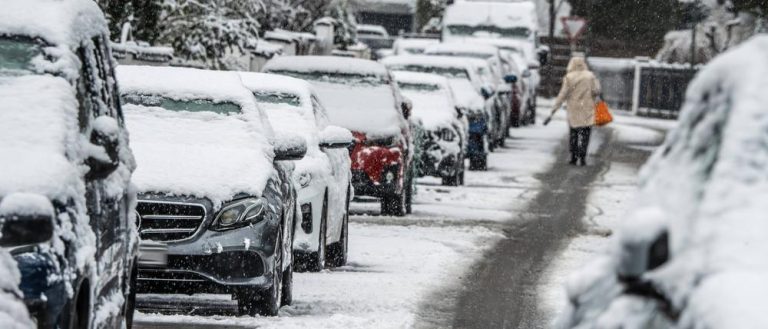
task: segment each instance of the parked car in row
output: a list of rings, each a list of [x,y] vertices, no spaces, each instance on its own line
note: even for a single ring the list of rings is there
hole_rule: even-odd
[[[306,151],[306,144],[299,138],[275,138],[266,114],[256,104],[253,96],[242,84],[237,73],[181,68],[134,66],[120,66],[117,71],[126,115],[137,160],[141,165],[133,178],[140,194],[136,212],[140,219],[139,230],[142,239],[166,243],[168,247],[167,265],[160,268],[141,266],[138,275],[138,292],[173,293],[229,293],[236,299],[241,314],[276,315],[280,306],[290,304],[292,299],[292,245],[297,213],[296,192],[291,179],[292,163],[285,161],[302,159]]]
[[[314,56],[282,57],[274,59],[266,65],[264,72],[286,75],[309,81],[315,87],[321,100],[327,106],[328,114],[331,123],[351,130],[355,138],[351,151],[352,184],[356,195],[380,198],[382,214],[402,216],[410,212],[413,187],[412,167],[413,163],[413,153],[412,138],[408,120],[410,113],[410,104],[402,98],[396,84],[385,66],[374,61],[349,58]]]
[[[297,184],[299,205],[301,210],[301,220],[296,226],[294,236],[294,261],[300,270],[321,271],[327,264],[331,266],[342,266],[346,263],[348,250],[348,241],[349,204],[353,194],[351,183],[349,147],[353,139],[350,130],[331,125],[325,108],[309,83],[305,81],[285,76],[262,73],[249,73],[241,72],[240,76],[244,84],[253,94],[258,104],[265,109],[272,125],[278,135],[294,132],[300,134],[307,144],[307,155],[297,162],[293,177]]]
[[[438,75],[430,74],[397,71],[393,74],[403,95],[412,101],[414,118],[421,120],[426,132],[424,139],[421,143],[421,155],[419,160],[422,164],[420,176],[432,176],[441,178],[443,185],[457,186],[464,184],[464,164],[465,154],[468,138],[468,122],[462,110],[457,107],[448,79]]]
[[[27,308],[39,328],[131,327],[135,294],[134,288],[137,258],[137,241],[134,212],[135,195],[130,187],[130,179],[135,166],[126,131],[113,72],[115,64],[109,49],[107,22],[95,2],[86,0],[44,1],[9,0],[3,2],[0,12],[0,133],[0,212],[0,246],[10,252],[20,272],[20,290]]]
[[[470,161],[470,170],[487,170],[487,157],[490,151],[493,140],[493,113],[494,109],[491,92],[482,86],[484,82],[479,73],[480,67],[487,66],[485,60],[440,56],[411,55],[409,56],[392,56],[381,61],[392,71],[405,71],[440,75],[448,79],[459,109],[466,115],[469,122],[469,135],[466,154]]]

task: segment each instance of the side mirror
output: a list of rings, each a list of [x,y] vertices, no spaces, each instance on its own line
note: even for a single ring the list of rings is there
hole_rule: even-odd
[[[669,231],[663,213],[656,209],[646,209],[638,213],[632,215],[631,219],[636,221],[636,223],[628,224],[624,227],[624,231],[636,232],[640,233],[629,236],[621,236],[619,240],[621,245],[621,252],[618,273],[621,280],[627,282],[637,282],[645,272],[651,271],[667,263],[670,257],[670,252]]]
[[[275,161],[290,161],[301,160],[306,155],[307,149],[306,141],[301,137],[297,135],[284,135],[276,138],[274,142]]]
[[[528,78],[532,76],[532,74],[530,70],[526,69],[522,74],[522,75],[524,78]]]
[[[47,242],[52,238],[54,229],[54,211],[51,202],[43,196],[22,194],[15,193],[6,196],[0,206],[0,247],[14,247],[37,244]],[[27,205],[35,205],[31,208]]]
[[[90,169],[86,176],[89,179],[102,179],[107,177],[115,171],[119,165],[119,159],[118,155],[119,149],[119,126],[117,122],[114,118],[107,116],[100,116],[93,121],[90,142],[90,146],[88,149],[88,157],[85,162]]]
[[[341,127],[335,126],[328,126],[320,132],[319,136],[320,142],[319,146],[322,148],[331,149],[342,148],[346,148],[350,146],[353,142],[354,138],[351,132],[347,129]]]
[[[518,80],[518,79],[517,75],[513,74],[509,74],[504,77],[504,81],[509,84],[513,84],[517,82]]]
[[[455,110],[457,114],[457,118],[459,119],[463,118],[465,114],[463,109],[459,107],[455,107]]]
[[[403,115],[406,119],[410,118],[413,106],[412,102],[410,100],[406,99],[401,103],[401,110]]]
[[[489,99],[493,96],[494,92],[493,90],[487,87],[482,87],[481,90],[481,95],[482,95],[484,99],[488,100]]]

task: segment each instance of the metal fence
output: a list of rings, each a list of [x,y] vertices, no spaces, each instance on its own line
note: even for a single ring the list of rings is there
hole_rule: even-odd
[[[639,86],[635,100],[636,104],[633,108],[633,112],[650,116],[675,118],[677,117],[685,99],[685,95],[689,84],[696,74],[697,69],[688,67],[664,67],[644,65],[641,63],[638,70],[639,72]]]

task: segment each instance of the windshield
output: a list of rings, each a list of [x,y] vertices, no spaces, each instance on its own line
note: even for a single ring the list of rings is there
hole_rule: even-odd
[[[310,81],[315,81],[339,84],[360,85],[373,85],[371,86],[385,85],[389,83],[389,81],[383,77],[375,75],[369,75],[353,73],[327,72],[320,71],[300,72],[285,70],[276,70],[269,73],[279,74]]]
[[[475,37],[488,36],[524,39],[528,38],[531,34],[531,30],[526,27],[515,27],[505,28],[496,26],[480,25],[475,26],[463,25],[451,25],[447,27],[452,35],[461,36],[477,36]]]
[[[14,76],[36,74],[33,64],[34,59],[42,54],[42,48],[40,44],[28,38],[6,37],[0,37],[0,76]]]
[[[399,82],[397,83],[401,90],[406,91],[429,92],[436,92],[440,90],[440,86],[439,85],[423,83]]]
[[[423,65],[407,64],[403,64],[401,65],[392,65],[388,68],[393,71],[405,71],[412,72],[427,73],[439,75],[447,78],[454,79],[469,79],[469,74],[465,68],[455,67],[440,67]]]
[[[301,105],[301,101],[298,95],[288,93],[278,92],[258,91],[253,93],[258,103],[263,104],[283,104],[298,107]]]
[[[184,100],[177,100],[166,97],[153,95],[133,95],[125,95],[121,98],[124,104],[128,104],[152,107],[160,107],[167,110],[177,112],[210,112],[229,115],[242,113],[241,106],[230,102],[215,102],[211,100],[204,99]]]
[[[430,52],[429,55],[451,56],[454,57],[466,57],[480,59],[488,59],[492,57],[494,55],[481,53],[463,52],[456,52],[446,51],[444,52]]]

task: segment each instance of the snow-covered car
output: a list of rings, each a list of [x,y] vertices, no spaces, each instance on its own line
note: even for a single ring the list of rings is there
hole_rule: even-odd
[[[331,123],[351,130],[355,138],[355,142],[351,149],[351,160],[352,180],[355,196],[370,196],[380,198],[382,214],[402,216],[410,212],[413,187],[412,167],[413,163],[412,139],[408,119],[411,113],[407,102],[403,99],[389,72],[384,65],[373,61],[349,58],[314,56],[284,57],[271,60],[265,68],[266,72],[281,74],[309,81],[314,87],[326,107]]]
[[[417,160],[422,164],[420,176],[432,176],[442,178],[442,184],[453,186],[463,185],[464,177],[464,162],[468,131],[468,123],[463,113],[457,108],[448,79],[437,75],[431,74],[397,71],[392,73],[403,95],[413,103],[413,116],[421,121],[426,133],[425,138],[421,143],[421,158]]]
[[[768,84],[768,36],[756,37],[707,64],[689,86],[678,124],[642,170],[639,191],[634,201],[636,206],[628,215],[609,253],[578,273],[568,282],[569,304],[561,323],[563,328],[767,328],[768,323],[766,296],[768,292],[768,260],[765,256],[768,245],[766,225],[768,186],[768,145],[765,141],[768,128],[767,95],[765,89]]]
[[[440,39],[416,38],[399,38],[394,41],[393,48],[393,55],[418,55],[423,54],[425,50],[428,46],[440,43]]]
[[[297,210],[295,188],[290,177],[292,164],[286,160],[300,160],[307,149],[301,139],[275,139],[265,113],[256,104],[251,93],[244,87],[236,73],[182,68],[138,66],[119,66],[117,70],[126,117],[139,167],[133,177],[139,193],[136,211],[140,219],[139,230],[141,239],[164,243],[168,246],[167,265],[163,267],[140,267],[138,277],[138,292],[171,293],[230,293],[236,299],[241,314],[276,315],[280,306],[290,304],[292,291],[292,242]]]
[[[502,50],[514,51],[522,55],[522,63],[517,64],[526,72],[517,78],[528,81],[527,87],[524,91],[527,99],[524,104],[527,113],[535,114],[526,116],[526,123],[532,123],[535,118],[536,94],[540,79],[538,68],[545,63],[548,53],[547,47],[539,45],[539,26],[535,3],[531,1],[501,2],[481,1],[466,1],[455,3],[447,8],[443,20],[442,36],[444,42],[466,42],[491,44]]]
[[[113,70],[115,63],[110,54],[107,22],[96,4],[89,0],[47,1],[8,0],[3,2],[0,14],[0,158],[0,225],[2,229],[1,245],[13,255],[20,273],[20,289],[29,312],[39,328],[132,327],[137,239],[134,213],[135,193],[130,187],[131,174],[135,167],[124,124]],[[13,282],[16,278],[3,276],[1,281]]]
[[[244,85],[252,92],[258,104],[265,109],[271,123],[277,134],[294,132],[300,134],[307,142],[307,155],[297,162],[293,177],[298,187],[298,201],[301,210],[302,220],[296,226],[294,238],[294,261],[298,268],[319,271],[327,265],[340,267],[346,263],[348,248],[348,218],[349,202],[352,195],[349,149],[353,138],[349,130],[336,126],[330,125],[326,110],[308,82],[290,77],[272,74],[242,72],[240,75]]]
[[[483,80],[479,74],[479,68],[488,65],[484,60],[476,59],[440,56],[412,55],[388,57],[381,62],[391,70],[433,74],[442,76],[448,79],[458,107],[467,117],[469,124],[469,135],[466,154],[470,161],[470,170],[487,170],[487,158],[491,145],[493,126],[493,102],[489,91],[484,91]]]
[[[357,37],[358,41],[368,46],[371,50],[373,54],[377,54],[377,51],[383,49],[390,49],[393,45],[393,40],[383,26],[377,25],[358,24],[356,27]]]
[[[492,45],[472,43],[443,43],[426,47],[424,54],[427,55],[475,58],[488,61],[490,71],[480,71],[485,73],[484,76],[495,91],[494,97],[496,110],[496,124],[497,128],[495,141],[497,145],[502,146],[506,138],[510,134],[508,128],[511,126],[512,118],[519,119],[519,113],[513,113],[514,95],[514,84],[518,79],[517,75],[509,70],[510,66],[507,65],[498,48]]]
[[[21,276],[16,262],[6,249],[0,247],[0,277],[3,278],[0,282],[0,322],[4,328],[13,329],[31,329],[37,327],[30,316],[23,299],[22,293],[19,288]],[[5,239],[16,239],[21,236],[16,233],[13,237],[9,234],[3,234],[3,238],[0,238],[0,245],[4,245],[12,241],[2,241]],[[51,221],[47,221],[47,227],[52,228]],[[51,237],[52,230],[51,228],[47,237]],[[39,232],[36,227],[35,233]],[[45,235],[41,234],[41,235],[44,239]]]

